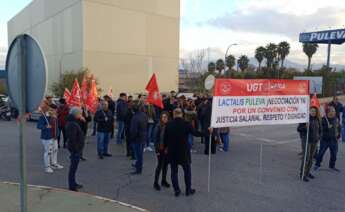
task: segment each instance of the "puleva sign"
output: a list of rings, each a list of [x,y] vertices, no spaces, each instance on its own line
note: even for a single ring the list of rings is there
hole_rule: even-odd
[[[303,43],[324,43],[339,44],[343,44],[345,41],[345,29],[340,29],[336,30],[331,30],[315,32],[303,33],[300,34],[299,41]]]

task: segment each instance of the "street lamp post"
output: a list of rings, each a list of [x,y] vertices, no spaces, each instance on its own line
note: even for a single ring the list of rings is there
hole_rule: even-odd
[[[234,44],[230,44],[227,49],[225,55],[224,60],[225,58],[224,63],[224,73],[225,71],[226,65],[226,61],[229,49],[233,46],[239,45],[236,43],[232,43]]]

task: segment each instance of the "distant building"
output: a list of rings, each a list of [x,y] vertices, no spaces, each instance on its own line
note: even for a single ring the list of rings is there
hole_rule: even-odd
[[[8,22],[8,30],[9,44],[18,34],[28,33],[38,40],[46,56],[48,69],[48,86],[57,81],[63,72],[88,68],[99,79],[100,87],[107,91],[111,86],[115,95],[123,91],[132,93],[143,92],[147,83],[153,72],[157,74],[158,81],[161,91],[177,90],[178,84],[179,40],[180,6],[180,0],[56,0],[34,0]]]
[[[195,72],[188,72],[187,70],[181,69],[179,71],[179,92],[194,92],[198,91],[198,84],[202,75],[201,73]]]

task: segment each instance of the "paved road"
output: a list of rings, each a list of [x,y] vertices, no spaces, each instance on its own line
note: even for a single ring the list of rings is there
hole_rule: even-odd
[[[301,182],[298,178],[298,168],[301,163],[297,154],[300,150],[300,146],[295,124],[287,126],[274,126],[239,128],[232,130],[231,149],[229,153],[218,152],[212,159],[212,188],[211,193],[207,193],[207,157],[201,154],[202,150],[202,145],[198,143],[197,148],[199,153],[193,154],[193,185],[197,192],[195,196],[174,198],[172,190],[154,191],[152,187],[153,181],[153,171],[156,163],[154,153],[145,153],[144,172],[142,176],[129,176],[131,162],[124,156],[124,148],[111,142],[111,151],[114,156],[101,161],[96,158],[95,139],[91,136],[84,152],[89,161],[81,163],[78,175],[79,181],[85,185],[84,192],[99,195],[135,205],[156,212],[178,212],[257,211],[317,211],[345,211],[345,144],[340,144],[337,166],[343,171],[339,174],[326,169],[329,156],[327,152],[324,167],[316,175],[316,179],[308,183]],[[39,138],[39,133],[31,122],[26,131],[27,138],[28,170],[29,183],[32,184],[66,188],[67,168],[51,175],[43,173],[42,162],[42,148]],[[16,126],[14,122],[8,123],[0,121],[0,181],[18,181],[18,146]],[[58,158],[64,166],[68,167],[68,154],[66,150],[62,150]],[[262,171],[260,171],[260,144],[263,146]]]

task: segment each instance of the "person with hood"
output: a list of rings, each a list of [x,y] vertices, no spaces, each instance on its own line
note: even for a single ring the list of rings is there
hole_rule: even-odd
[[[304,176],[303,179],[304,182],[309,182],[308,178],[310,179],[314,179],[314,177],[310,172],[310,171],[312,167],[313,159],[315,155],[317,146],[320,139],[321,131],[320,115],[318,108],[314,107],[310,107],[310,113],[309,124],[305,123],[299,124],[300,134],[302,134],[301,137],[307,137],[307,131],[308,131],[307,127],[309,126],[309,130],[308,143],[306,150],[306,151],[303,153],[308,155],[304,155],[301,159],[302,161],[300,171],[300,177]],[[306,164],[304,166],[304,160],[306,156]],[[304,170],[304,175],[303,172],[303,168]]]
[[[69,190],[73,191],[77,191],[83,187],[82,185],[77,183],[76,180],[76,174],[82,153],[84,147],[85,135],[81,127],[80,126],[79,120],[82,119],[82,113],[81,109],[77,107],[73,107],[70,111],[70,115],[67,117],[66,132],[67,137],[68,141],[67,146],[68,144],[68,149],[70,153],[70,165],[68,177]]]
[[[157,158],[157,166],[155,170],[154,187],[158,192],[161,188],[159,184],[159,180],[160,174],[162,171],[162,176],[161,185],[164,187],[169,188],[170,186],[166,179],[168,166],[168,162],[166,153],[166,149],[164,145],[164,138],[166,126],[169,120],[169,113],[167,112],[163,112],[162,114],[161,112],[160,122],[156,125],[154,134],[154,138],[155,150]]]
[[[127,98],[127,94],[123,93],[121,93],[119,98],[117,101],[116,113],[117,129],[117,144],[122,144],[123,138],[124,138],[125,128],[125,121],[128,110]]]
[[[335,166],[336,161],[337,157],[338,147],[338,141],[340,138],[340,134],[341,126],[340,126],[338,118],[336,116],[336,110],[333,106],[329,106],[326,111],[326,116],[322,118],[322,134],[319,151],[314,169],[315,171],[319,169],[324,155],[328,148],[329,150],[330,148],[330,155],[331,153],[329,164],[329,168],[335,171],[340,171]]]
[[[133,107],[134,115],[132,119],[131,118],[130,131],[130,138],[135,158],[136,161],[134,166],[135,170],[135,171],[130,174],[134,175],[137,175],[142,173],[143,163],[143,155],[144,145],[145,145],[147,141],[148,119],[147,115],[144,112],[144,105],[138,101],[136,100],[134,103]]]
[[[191,154],[188,142],[188,136],[191,134],[198,137],[204,136],[205,133],[199,132],[192,127],[190,123],[186,122],[183,118],[183,114],[182,110],[178,108],[173,111],[174,119],[167,124],[164,135],[164,145],[166,149],[167,157],[171,167],[171,180],[175,192],[175,196],[178,197],[181,193],[178,180],[178,165],[182,166],[184,172],[184,176],[186,188],[186,196],[192,195],[195,193],[195,189],[192,189],[191,176]]]

